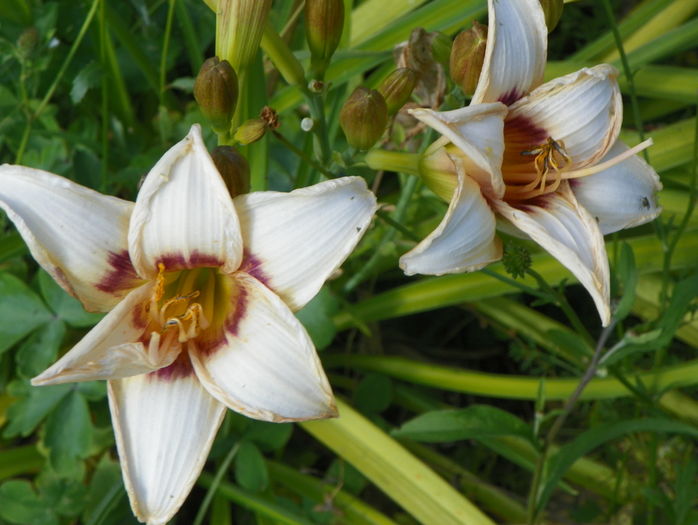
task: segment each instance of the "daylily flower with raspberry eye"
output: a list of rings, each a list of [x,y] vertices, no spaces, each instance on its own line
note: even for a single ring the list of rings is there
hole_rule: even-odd
[[[660,213],[654,196],[661,187],[657,174],[635,154],[651,144],[648,140],[631,149],[617,141],[622,119],[622,102],[615,69],[608,65],[586,68],[541,85],[546,60],[547,30],[539,0],[489,0],[489,30],[484,65],[470,106],[445,113],[417,108],[410,113],[443,135],[422,157],[420,169],[428,185],[451,203],[438,228],[401,259],[400,265],[407,274],[441,274],[477,270],[502,257],[501,243],[494,233],[497,223],[509,232],[530,237],[568,268],[591,294],[604,325],[610,322],[608,262],[602,235],[652,220]]]
[[[146,177],[135,203],[99,194],[56,175],[33,169],[8,165],[0,166],[0,205],[15,224],[35,259],[64,289],[82,301],[87,309],[109,312],[74,348],[32,381],[36,385],[103,379],[109,380],[109,401],[125,483],[135,515],[150,524],[166,523],[178,509],[199,475],[227,407],[256,419],[282,422],[336,416],[332,392],[308,334],[292,313],[308,302],[357,244],[376,210],[375,199],[358,176],[338,179],[288,193],[260,192],[231,198],[202,141],[199,126],[194,126],[188,136],[165,154]]]

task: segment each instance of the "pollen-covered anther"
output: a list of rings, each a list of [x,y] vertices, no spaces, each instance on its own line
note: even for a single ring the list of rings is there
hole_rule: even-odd
[[[546,143],[521,151],[520,155],[525,157],[534,156],[533,165],[535,169],[535,174],[530,182],[524,185],[507,184],[507,197],[514,199],[526,199],[553,192],[557,190],[562,179],[561,171],[572,161],[567,153],[563,142],[555,140],[551,137],[547,137]]]

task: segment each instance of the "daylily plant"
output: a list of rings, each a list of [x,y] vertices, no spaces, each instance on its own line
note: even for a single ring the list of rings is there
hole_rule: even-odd
[[[135,203],[103,195],[45,171],[10,165],[0,166],[0,204],[25,240],[34,258],[65,290],[79,299],[87,310],[109,312],[76,346],[31,382],[35,385],[102,379],[109,380],[108,397],[125,484],[136,517],[153,525],[167,522],[179,508],[200,473],[227,407],[255,419],[280,422],[335,417],[333,394],[309,336],[292,312],[306,304],[350,253],[367,228],[377,205],[362,178],[350,177],[329,181],[288,193],[261,192],[231,197],[204,145],[199,127],[195,125],[187,137],[168,151],[146,176]]]
[[[660,213],[654,196],[661,187],[657,173],[635,153],[651,145],[650,140],[630,149],[618,140],[622,117],[622,102],[615,69],[607,64],[586,68],[542,84],[547,52],[547,28],[539,0],[489,0],[489,26],[484,65],[470,106],[440,113],[427,109],[411,110],[413,115],[443,135],[425,153],[421,163],[422,174],[438,193],[451,201],[441,225],[399,260],[406,274],[442,274],[477,270],[502,257],[502,245],[495,233],[496,226],[510,233],[530,237],[568,268],[592,296],[604,326],[610,322],[608,262],[602,235],[650,221]]]

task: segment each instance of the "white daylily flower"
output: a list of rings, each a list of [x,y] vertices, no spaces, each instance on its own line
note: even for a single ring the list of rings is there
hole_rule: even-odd
[[[56,175],[25,167],[6,165],[0,166],[0,205],[15,224],[36,260],[64,289],[81,300],[87,309],[110,312],[72,349],[32,382],[36,385],[99,379],[109,379],[109,401],[125,483],[135,515],[150,524],[166,523],[180,507],[202,468],[226,407],[256,419],[283,422],[336,416],[333,394],[309,336],[292,312],[308,302],[353,249],[369,224],[377,204],[361,178],[340,178],[288,193],[262,192],[231,198],[204,145],[199,127],[194,126],[188,136],[165,154],[146,177],[135,204],[97,193]]]
[[[651,144],[649,140],[631,149],[617,141],[622,119],[622,102],[615,69],[606,64],[584,69],[541,85],[547,52],[547,29],[539,0],[488,0],[489,14],[488,37],[484,65],[470,106],[445,113],[417,108],[410,113],[444,135],[423,155],[422,170],[440,196],[448,192],[449,173],[454,189],[446,215],[436,230],[401,258],[400,265],[407,274],[441,274],[475,270],[501,258],[501,245],[495,234],[495,214],[505,228],[530,237],[565,265],[590,292],[605,326],[610,322],[608,262],[602,235],[653,220],[661,211],[654,198],[661,185],[655,171],[635,154]]]

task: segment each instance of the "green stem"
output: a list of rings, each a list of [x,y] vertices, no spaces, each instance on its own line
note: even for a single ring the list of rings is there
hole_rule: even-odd
[[[324,356],[323,361],[327,367],[344,366],[381,373],[406,381],[445,390],[497,398],[532,400],[537,400],[540,382],[545,381],[546,400],[564,400],[570,397],[579,385],[580,378],[540,378],[524,376],[483,373],[466,369],[432,364],[396,356],[378,356],[341,354]],[[693,360],[681,364],[632,375],[627,378],[630,384],[642,384],[656,392],[671,388],[677,388],[698,384],[698,360]],[[625,398],[632,394],[621,381],[614,377],[593,378],[586,389],[580,394],[580,400]]]
[[[101,157],[100,180],[100,192],[106,192],[108,183],[108,160],[109,150],[108,145],[109,123],[109,84],[105,76],[108,69],[107,45],[106,0],[101,0],[100,4],[99,23],[100,57],[101,65],[103,74],[101,82]]]
[[[335,178],[335,174],[326,168],[314,159],[310,157],[302,150],[296,146],[277,131],[274,131],[273,134],[284,146],[300,158],[314,167],[318,171],[325,175],[328,179]]]
[[[168,9],[164,34],[163,39],[163,47],[160,61],[159,78],[159,94],[160,105],[163,105],[164,101],[163,102],[164,97],[166,80],[166,74],[167,58],[172,29],[173,20],[175,11],[175,7],[176,0],[169,0],[168,5]]]
[[[419,162],[420,154],[385,150],[379,149],[373,149],[365,154],[365,160],[369,167],[375,170],[382,171],[389,171],[414,175],[419,175]]]
[[[92,5],[74,42],[47,92],[33,113],[27,121],[19,148],[15,159],[15,163],[20,164],[33,122],[39,117],[52,97],[58,85],[71,62],[89,27],[97,11],[97,7],[101,4],[101,0],[93,0]]]
[[[228,470],[232,461],[239,450],[240,442],[238,441],[231,449],[224,459],[217,471],[210,484],[204,499],[199,508],[193,523],[193,525],[201,525],[208,509],[221,483],[223,476]]]

